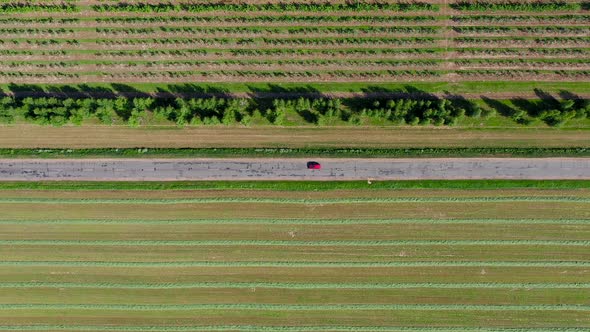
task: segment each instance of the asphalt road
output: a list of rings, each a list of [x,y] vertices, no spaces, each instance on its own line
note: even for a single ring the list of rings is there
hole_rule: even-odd
[[[121,180],[263,180],[349,180],[356,179],[393,180],[416,179],[590,179],[590,158],[467,158],[427,159],[325,159],[314,159],[322,164],[322,170],[307,170],[306,165],[307,159],[139,159],[64,159],[60,160],[24,159],[0,160],[0,180],[36,181],[41,180],[88,180],[92,181]]]

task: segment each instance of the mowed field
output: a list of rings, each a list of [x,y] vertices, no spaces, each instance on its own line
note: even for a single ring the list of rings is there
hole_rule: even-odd
[[[12,125],[0,127],[0,148],[27,149],[43,148],[84,149],[109,148],[298,148],[362,148],[366,149],[419,148],[423,147],[434,148],[502,148],[547,148],[590,147],[590,131],[583,129],[514,128],[481,129],[429,127],[422,128],[399,127],[394,129],[383,127],[322,127],[310,128],[257,126],[253,127],[220,126],[210,127],[193,127],[151,126],[136,128],[125,126],[114,126],[94,125],[57,127],[30,125]]]
[[[59,83],[141,83],[218,82],[229,83],[266,82],[338,83],[359,82],[419,82],[506,81],[587,82],[590,75],[590,14],[587,1],[543,1],[533,4],[522,2],[415,1],[411,2],[381,1],[344,2],[338,0],[314,3],[299,1],[285,3],[273,0],[240,2],[142,1],[121,2],[92,0],[43,1],[5,0],[0,6],[0,83],[54,84]]]
[[[117,190],[115,184],[113,190],[0,190],[0,330],[83,331],[442,331],[563,331],[587,331],[590,326],[590,190],[586,189],[495,189],[301,190],[224,189],[220,190]]]

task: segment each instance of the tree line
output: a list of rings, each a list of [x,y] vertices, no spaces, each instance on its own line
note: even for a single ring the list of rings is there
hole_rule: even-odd
[[[127,124],[131,126],[158,123],[174,123],[179,126],[192,125],[249,125],[253,124],[274,125],[309,124],[324,126],[341,124],[364,125],[454,125],[463,117],[484,118],[494,116],[496,111],[492,108],[482,108],[475,102],[463,99],[428,98],[420,99],[403,98],[389,99],[358,98],[344,99],[318,98],[280,99],[252,98],[153,98],[149,97],[137,98],[76,98],[33,97],[23,98],[5,97],[0,99],[0,121],[4,123],[23,122],[59,126],[67,124],[81,124],[88,120],[105,124]],[[509,116],[519,123],[529,123],[536,118],[552,126],[558,126],[573,118],[590,118],[590,100],[568,99],[551,103],[543,102],[534,107],[535,111],[516,110]]]

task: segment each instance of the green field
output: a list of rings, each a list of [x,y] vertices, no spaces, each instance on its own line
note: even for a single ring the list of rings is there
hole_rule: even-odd
[[[0,331],[420,331],[588,331],[590,325],[590,193],[586,182],[566,181],[415,181],[411,182],[385,182],[369,188],[361,183],[245,183],[93,183],[3,183],[0,187]]]

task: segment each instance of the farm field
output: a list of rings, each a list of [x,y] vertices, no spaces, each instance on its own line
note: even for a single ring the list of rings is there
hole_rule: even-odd
[[[87,186],[73,183],[45,184],[42,190],[27,189],[43,184],[2,185],[0,189],[0,319],[0,331],[349,331],[514,331],[584,331],[590,328],[590,271],[590,192],[584,182],[564,181],[533,182],[498,181],[485,184],[481,181],[455,188],[447,182],[415,182],[416,188],[391,190],[374,188],[340,189],[337,183],[308,184],[291,183],[266,189],[259,183],[246,190],[248,183],[217,184],[218,190],[196,183],[177,184],[179,189],[159,189],[159,184],[124,183]],[[437,189],[423,189],[429,184]]]
[[[253,83],[258,82],[344,83],[501,81],[587,82],[590,74],[589,67],[590,32],[588,3],[581,1],[542,2],[535,5],[516,2],[483,2],[449,1],[381,2],[367,1],[351,3],[335,1],[317,3],[265,1],[235,2],[144,1],[118,2],[89,0],[51,1],[10,1],[1,4],[0,82],[6,84],[153,83],[155,79],[160,84],[191,82]]]
[[[129,149],[138,147],[168,149],[195,148],[279,148],[368,149],[435,148],[584,148],[590,147],[590,132],[582,128],[564,128],[560,130],[549,128],[514,128],[406,127],[391,128],[378,126],[366,127],[279,127],[261,126],[251,127],[225,126],[191,127],[178,128],[174,126],[142,126],[138,128],[131,128],[127,126],[105,126],[99,125],[67,126],[59,127],[16,124],[0,127],[0,148],[5,149],[84,149],[125,148]]]

